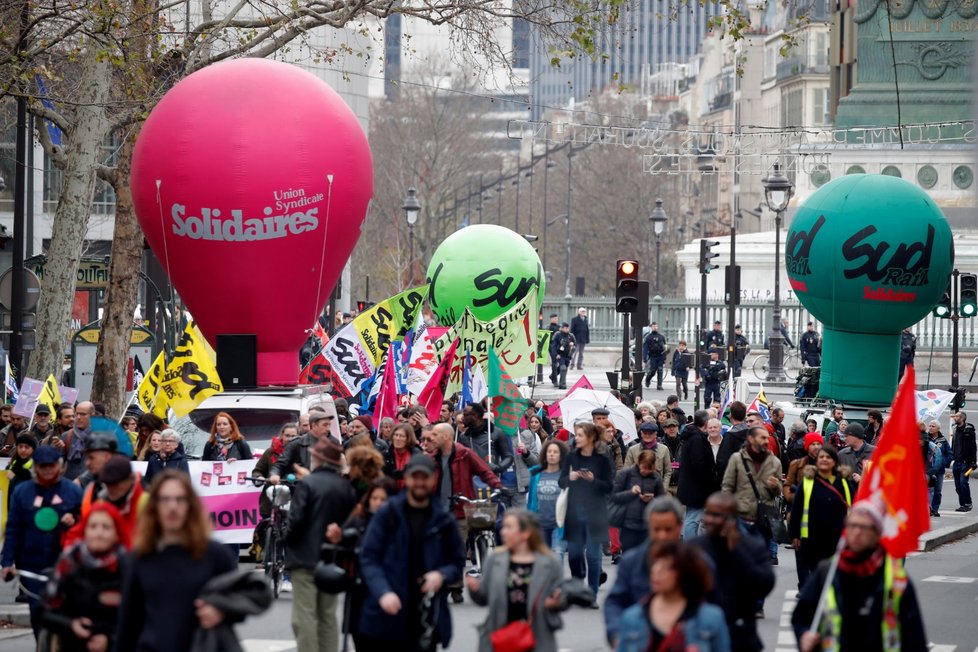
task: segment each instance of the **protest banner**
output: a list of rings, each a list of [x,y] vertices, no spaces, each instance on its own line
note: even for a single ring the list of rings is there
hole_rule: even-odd
[[[36,379],[29,378],[25,378],[21,387],[18,399],[13,409],[13,413],[24,417],[28,419],[32,418],[36,409],[40,395],[44,388],[44,382]]]
[[[160,387],[168,405],[177,417],[185,416],[207,398],[224,390],[217,373],[213,351],[206,343],[196,324],[192,322],[186,328],[164,373]]]

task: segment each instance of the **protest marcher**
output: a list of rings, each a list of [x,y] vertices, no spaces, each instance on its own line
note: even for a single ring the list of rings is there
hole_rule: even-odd
[[[8,480],[7,497],[8,509],[12,499],[14,490],[21,483],[30,481],[32,477],[33,457],[38,442],[29,434],[22,434],[17,437],[10,461],[6,468],[6,472]]]
[[[514,463],[513,467],[516,478],[516,491],[511,500],[512,507],[521,508],[526,508],[530,483],[530,468],[538,465],[540,461],[539,455],[540,441],[538,435],[526,429],[519,432],[510,444],[514,449]]]
[[[188,650],[197,628],[210,629],[224,621],[224,613],[199,599],[202,589],[212,579],[235,569],[237,563],[227,546],[211,540],[209,521],[205,508],[194,490],[189,475],[169,469],[157,475],[149,491],[149,498],[137,526],[132,553],[123,563],[123,592],[116,634],[116,650]]]
[[[161,432],[168,427],[165,422],[158,416],[152,413],[143,413],[137,420],[137,444],[133,447],[138,454],[142,454],[143,450],[148,444],[151,437],[154,432]]]
[[[35,439],[39,443],[54,432],[54,426],[51,421],[51,410],[46,404],[39,404],[35,410],[34,421],[33,425],[30,427],[29,432]]]
[[[233,462],[239,460],[251,460],[253,456],[250,447],[231,415],[220,411],[214,418],[211,430],[210,437],[204,447],[201,459],[205,461],[222,461]]]
[[[464,563],[463,545],[453,518],[437,495],[439,483],[436,461],[425,455],[414,455],[405,469],[406,490],[392,498],[377,511],[365,533],[360,560],[362,577],[366,585],[366,597],[359,623],[360,632],[371,632],[357,652],[388,652],[393,649],[415,652],[432,652],[439,644],[447,648],[452,636],[452,623],[444,589],[452,583],[461,582]],[[451,427],[439,423],[434,432]]]
[[[715,453],[706,430],[710,419],[708,410],[697,410],[693,416],[693,423],[687,425],[680,435],[682,446],[682,462],[679,469],[679,479],[677,497],[686,507],[683,530],[683,538],[688,540],[698,535],[701,523],[702,512],[707,498],[720,488],[720,476],[718,472]],[[719,422],[717,422],[717,434],[719,437]]]
[[[483,460],[487,462],[489,467],[496,476],[500,476],[512,467],[514,460],[513,448],[507,436],[500,429],[494,429],[490,436],[485,418],[485,407],[480,403],[474,402],[467,405],[462,413],[463,419],[466,427],[465,434],[458,437],[458,441],[470,449]]]
[[[169,469],[180,471],[189,474],[189,464],[182,450],[180,434],[168,427],[160,435],[161,446],[159,451],[153,454],[148,461],[144,482],[149,485],[155,476],[164,470]]]
[[[622,616],[616,650],[620,652],[642,652],[650,649],[661,650],[707,650],[719,652],[730,652],[731,644],[724,615],[719,607],[705,602],[705,597],[714,587],[708,564],[699,550],[687,544],[669,541],[649,553],[651,570],[649,578],[652,590],[651,595],[626,610]]]
[[[708,498],[703,515],[704,535],[691,542],[697,546],[712,560],[715,591],[712,600],[722,609],[725,615],[733,651],[755,652],[764,648],[757,634],[755,615],[757,601],[764,599],[775,586],[775,574],[769,562],[769,553],[762,539],[741,533],[737,521],[737,503],[731,494],[716,492]]]
[[[865,430],[860,423],[851,423],[845,430],[845,438],[847,446],[839,450],[839,465],[848,467],[851,471],[853,483],[859,483],[864,470],[864,466],[871,458],[875,446],[867,443]]]
[[[620,532],[622,552],[627,551],[641,545],[647,539],[647,529],[645,519],[645,509],[652,500],[666,493],[661,477],[656,470],[656,454],[650,450],[645,450],[638,456],[637,463],[633,466],[626,467],[617,473],[610,498],[611,502],[625,505],[625,517]]]
[[[528,509],[537,515],[544,543],[556,551],[560,550],[562,539],[559,534],[556,517],[556,504],[560,493],[559,480],[567,449],[563,443],[556,440],[551,440],[544,444],[540,458],[542,463],[530,469],[530,485],[528,495]]]
[[[636,464],[640,454],[645,451],[652,451],[655,455],[655,468],[665,487],[670,484],[673,472],[672,465],[672,456],[670,450],[660,438],[660,426],[654,423],[644,422],[639,427],[639,439],[629,447],[625,456],[624,467],[630,467]],[[671,415],[663,421],[670,421]]]
[[[976,434],[975,427],[967,421],[967,414],[961,410],[951,415],[955,425],[952,437],[952,451],[953,457],[952,470],[955,487],[959,502],[956,512],[969,512],[972,508],[972,499],[968,472],[973,470],[978,464],[978,447],[976,447]]]
[[[94,413],[94,406],[91,402],[85,401],[78,404],[74,411],[74,419],[73,426],[63,434],[64,454],[66,465],[64,474],[67,479],[73,480],[82,474],[85,469],[85,461],[88,442],[92,435],[91,420]]]
[[[86,447],[84,463],[85,471],[75,478],[74,482],[84,490],[93,485],[96,495],[101,488],[100,474],[103,467],[118,449],[118,442],[113,435],[101,432],[95,432],[89,437]]]
[[[319,591],[314,583],[313,572],[320,557],[320,549],[326,538],[327,526],[344,523],[357,503],[353,486],[341,476],[342,448],[330,439],[318,442],[311,452],[312,471],[295,485],[284,533],[286,548],[286,566],[290,569],[293,592],[292,626],[299,652],[334,652],[338,649],[339,629],[336,617],[336,595]]]
[[[62,476],[62,453],[51,446],[40,446],[33,456],[34,474],[33,481],[20,484],[13,494],[7,518],[0,562],[3,581],[11,581],[16,569],[39,573],[54,565],[61,551],[61,538],[64,532],[75,524],[80,514],[82,494],[80,487]],[[36,637],[40,625],[37,599],[28,595],[32,627]],[[22,578],[21,582],[30,594],[39,595],[43,592],[43,584],[35,579]]]
[[[57,561],[45,592],[42,613],[43,626],[58,637],[58,650],[66,652],[105,652],[112,649],[120,602],[122,581],[120,565],[129,544],[128,533],[117,510],[110,504],[98,500],[80,521],[83,537],[76,543],[67,547]]]
[[[0,429],[0,456],[7,456],[11,454],[16,445],[16,440],[19,435],[28,433],[26,418],[21,415],[15,414],[11,414],[11,421],[4,428]]]
[[[125,531],[122,539],[127,542],[132,540],[135,531],[137,518],[147,502],[148,497],[144,492],[139,476],[133,472],[129,458],[120,454],[114,454],[103,466],[100,476],[100,486],[96,492],[96,484],[89,485],[83,495],[81,509],[82,518],[86,515],[95,501],[103,501],[112,504],[120,514],[120,522]],[[64,541],[66,545],[81,539],[84,533],[80,525],[76,525],[65,534]]]
[[[806,452],[804,442],[805,435],[809,432],[805,423],[800,420],[795,420],[790,426],[785,447],[785,454],[789,467],[785,472],[789,472],[791,463],[799,459],[806,457]]]
[[[648,528],[646,544],[625,552],[619,564],[616,580],[604,601],[604,613],[607,639],[612,648],[617,647],[619,627],[622,615],[628,608],[638,603],[650,594],[650,584],[648,580],[650,569],[650,552],[656,547],[668,542],[676,542],[680,540],[683,529],[682,506],[672,497],[663,497],[653,501],[645,512]]]
[[[815,465],[819,452],[824,444],[823,437],[817,433],[807,433],[803,437],[805,456],[791,462],[783,486],[783,495],[788,506],[793,504],[796,490],[802,479],[802,471],[808,466]]]
[[[281,477],[294,474],[298,480],[308,474],[311,465],[310,456],[310,449],[318,443],[331,437],[331,431],[332,423],[337,419],[337,415],[331,402],[326,402],[326,410],[311,410],[308,415],[310,431],[306,434],[300,436],[290,442],[285,448],[282,454],[272,466],[268,479],[271,484],[277,484],[281,481]],[[341,443],[334,436],[334,443]]]
[[[138,452],[136,456],[136,461],[150,461],[152,457],[162,451],[162,433],[159,431],[154,431],[150,436],[145,445]]]
[[[664,435],[661,438],[661,443],[665,445],[670,455],[670,469],[671,473],[668,482],[664,481],[664,485],[666,489],[671,495],[675,496],[678,490],[679,473],[682,443],[680,436],[679,422],[675,417],[671,416],[659,427]]]
[[[927,426],[928,437],[931,451],[928,468],[927,467],[930,504],[930,516],[935,517],[940,517],[940,507],[942,500],[942,493],[945,471],[952,462],[952,455],[950,446],[940,429],[940,423],[936,420],[931,420]]]
[[[421,452],[413,428],[405,423],[394,425],[390,437],[390,445],[384,456],[384,475],[397,483],[398,490],[403,489],[404,485],[403,471],[411,456]]]
[[[613,487],[614,474],[609,458],[596,449],[599,441],[598,429],[593,423],[581,422],[575,425],[575,449],[570,452],[564,464],[559,482],[561,488],[568,488],[568,505],[564,529],[564,538],[567,544],[571,573],[574,578],[586,579],[590,589],[597,596],[602,574],[602,544],[609,542],[608,529],[607,498]],[[592,608],[599,608],[596,601]]]
[[[835,553],[856,487],[850,482],[851,469],[840,465],[840,455],[833,446],[823,446],[818,451],[815,464],[804,467],[793,501],[789,523],[789,531],[796,554],[796,565],[800,589],[820,561],[830,557]]]
[[[494,652],[492,636],[503,628],[521,621],[527,621],[533,635],[535,652],[558,652],[555,631],[563,626],[557,613],[566,607],[566,601],[561,594],[562,565],[544,543],[541,531],[533,514],[521,509],[506,511],[501,530],[502,546],[491,553],[486,561],[481,578],[466,576],[465,581],[474,602],[479,605],[489,607],[486,619],[479,629],[479,652]]]
[[[725,473],[731,458],[742,450],[747,439],[748,427],[746,423],[747,407],[743,402],[734,400],[729,406],[729,420],[731,425],[726,431],[717,454],[716,460],[721,476]],[[723,415],[716,415],[717,419]]]
[[[883,516],[879,508],[865,499],[854,504],[846,522],[845,546],[838,557],[835,576],[825,595],[825,610],[819,623],[812,623],[826,583],[832,559],[823,561],[801,589],[791,620],[801,652],[813,652],[817,650],[888,650],[908,652],[928,649],[923,620],[913,584],[907,576],[902,559],[893,559],[880,544],[883,527]]]

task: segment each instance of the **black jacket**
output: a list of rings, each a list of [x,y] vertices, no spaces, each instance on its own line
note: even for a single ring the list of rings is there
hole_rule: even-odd
[[[550,351],[551,359],[555,360],[559,358],[569,358],[576,342],[575,337],[569,333],[559,331],[554,333],[551,340]]]
[[[247,460],[251,460],[253,457],[250,447],[244,439],[240,439],[231,443],[223,459]],[[218,461],[222,459],[220,453],[220,447],[215,443],[207,442],[204,447],[201,459],[203,461]]]
[[[592,543],[603,543],[608,541],[608,528],[607,499],[613,488],[614,471],[609,457],[596,448],[590,457],[582,455],[576,448],[568,454],[562,467],[558,483],[561,488],[568,488],[568,506],[565,523],[565,540],[569,542],[582,542],[583,533],[580,526],[585,521]],[[569,478],[570,470],[590,469],[594,475],[593,482],[581,479],[571,482]]]
[[[320,549],[325,540],[326,527],[332,523],[340,524],[344,523],[356,504],[356,496],[352,485],[340,475],[335,467],[325,464],[320,466],[296,484],[293,490],[291,505],[287,521],[285,525],[286,563],[289,568],[314,569],[320,558]]]
[[[846,493],[842,483],[847,483],[849,487],[849,500],[854,499],[857,488],[845,477],[841,473],[837,473],[831,490],[827,485],[827,481],[814,476],[813,490],[809,503],[809,537],[801,540],[809,559],[826,559],[834,554],[842,533],[849,506],[845,501]],[[803,519],[805,497],[803,491],[804,479],[816,475],[814,465],[809,464],[803,469],[796,488],[788,524],[789,535],[793,539],[801,539],[801,523]]]
[[[489,464],[489,438],[485,420],[480,428],[469,428],[464,435],[459,435],[458,441],[475,452],[480,458],[488,463],[491,470],[498,476],[513,466],[514,459],[512,446],[507,436],[500,429],[495,429],[492,433],[491,444],[492,460]]]
[[[693,540],[693,544],[699,546],[714,564],[714,584],[713,601],[724,611],[731,637],[731,649],[740,652],[753,652],[761,650],[763,646],[757,634],[755,619],[757,601],[766,597],[775,586],[775,575],[770,564],[770,556],[762,538],[744,534],[735,548],[731,552],[724,537],[701,536]]]
[[[189,464],[184,454],[179,450],[175,450],[171,455],[164,459],[159,453],[155,453],[148,461],[146,473],[144,475],[143,482],[147,487],[151,483],[154,476],[164,470],[171,469],[183,472],[189,474]]]
[[[578,315],[572,318],[570,325],[570,332],[577,344],[585,345],[590,342],[589,333],[590,335],[589,323],[586,317],[582,317]]]
[[[290,441],[286,446],[282,454],[271,468],[270,475],[276,475],[283,479],[289,474],[294,472],[294,465],[297,464],[306,468],[310,468],[310,461],[309,448],[314,446],[318,443],[316,439],[311,433],[307,433]]]
[[[662,333],[650,331],[645,337],[643,343],[643,359],[647,361],[653,358],[664,356],[666,345],[666,340]]]
[[[679,436],[682,443],[682,459],[679,469],[679,479],[677,499],[688,508],[701,509],[710,495],[720,489],[722,473],[718,473],[717,466],[714,461],[712,449],[707,434],[690,423]]]
[[[861,652],[883,652],[881,624],[883,618],[882,607],[883,601],[884,569],[882,566],[874,575],[863,578],[840,572],[837,573],[833,582],[842,623],[838,642],[840,650],[857,650]],[[908,580],[906,589],[901,598],[899,613],[901,651],[906,652],[918,652],[928,649],[928,640],[924,632],[923,619],[912,582]],[[819,564],[799,593],[799,598],[792,616],[792,625],[798,640],[811,625],[826,579],[831,560],[825,560]],[[868,612],[864,611],[868,604]]]
[[[671,366],[673,375],[682,377],[688,375],[689,364],[687,364],[688,358],[683,354],[688,353],[676,349],[673,354]]]
[[[403,469],[399,470],[396,468],[395,449],[391,444],[382,454],[384,459],[384,475],[388,478],[397,481],[403,480]],[[412,448],[409,448],[411,456],[422,452],[421,448],[416,446]]]
[[[963,427],[956,426],[954,430],[952,445],[952,453],[955,462],[963,462],[967,468],[976,466],[976,434],[975,427],[970,423],[966,422]]]
[[[647,503],[642,501],[640,497],[632,492],[632,487],[638,485],[643,493],[649,493],[656,497],[662,496],[665,492],[661,476],[655,472],[646,477],[642,476],[637,465],[621,469],[616,475],[610,501],[627,505],[624,527],[628,529],[646,531],[647,526],[644,514]]]

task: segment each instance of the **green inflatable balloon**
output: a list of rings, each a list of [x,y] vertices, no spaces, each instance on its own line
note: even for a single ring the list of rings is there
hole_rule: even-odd
[[[901,330],[918,322],[931,310],[945,291],[953,263],[954,250],[950,228],[942,212],[925,191],[903,179],[885,175],[848,175],[825,184],[801,205],[794,218],[785,244],[786,268],[791,287],[805,307],[824,324],[820,395],[827,398],[865,405],[890,405],[898,382]]]
[[[433,254],[427,270],[427,281],[430,285],[428,298],[431,307],[441,326],[450,326],[457,321],[467,306],[479,320],[488,321],[506,312],[531,292],[537,292],[537,306],[541,303],[545,288],[545,280],[542,265],[536,251],[522,236],[507,228],[494,225],[473,225],[461,229],[445,239]]]

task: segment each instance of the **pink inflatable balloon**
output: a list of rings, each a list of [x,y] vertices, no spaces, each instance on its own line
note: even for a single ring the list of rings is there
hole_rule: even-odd
[[[168,92],[148,117],[134,148],[131,181],[135,210],[147,240],[204,333],[213,345],[218,334],[257,334],[258,380],[261,385],[296,384],[298,373],[298,350],[323,308],[357,240],[373,192],[372,161],[366,137],[353,112],[328,85],[310,73],[289,64],[260,59],[243,59],[214,64],[187,77]]]

